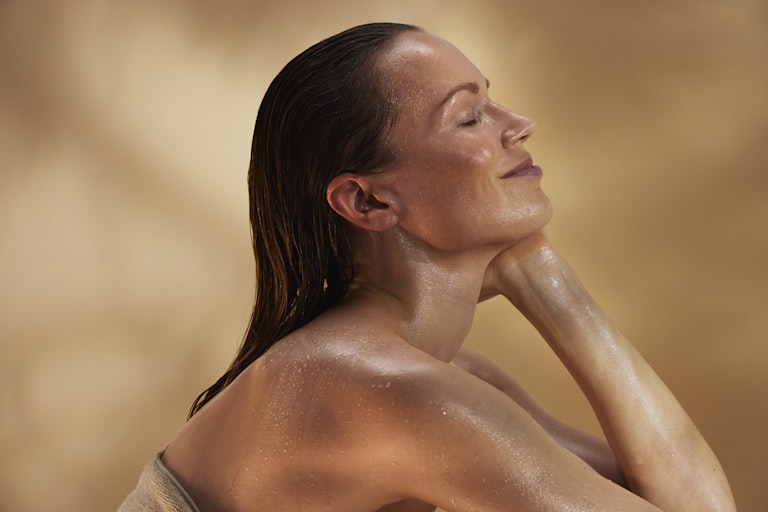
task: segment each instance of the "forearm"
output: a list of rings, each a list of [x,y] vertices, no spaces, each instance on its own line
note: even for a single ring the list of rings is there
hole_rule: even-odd
[[[577,381],[592,405],[631,488],[664,510],[733,510],[734,506],[727,482],[718,461],[681,406],[653,370],[619,331],[583,287],[571,268],[549,247],[544,245],[519,260],[497,280],[502,283],[500,291],[512,301],[540,332]]]

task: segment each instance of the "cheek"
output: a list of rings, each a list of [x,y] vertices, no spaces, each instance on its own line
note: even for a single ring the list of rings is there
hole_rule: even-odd
[[[493,178],[497,173],[496,168],[497,154],[492,147],[483,146],[482,141],[455,141],[447,143],[440,151],[436,151],[422,161],[418,175],[416,188],[419,199],[431,210],[430,216],[457,217],[468,220],[481,214],[482,204],[496,196],[498,192],[493,186]]]
[[[395,178],[399,189],[406,190],[409,198],[429,203],[440,202],[447,204],[462,203],[465,208],[470,207],[479,196],[490,197],[496,192],[493,187],[494,178],[499,174],[499,148],[488,135],[467,135],[466,136],[437,140],[424,141],[417,150],[412,149],[402,156],[400,163],[400,171]]]
[[[468,153],[465,157],[466,158],[467,166],[471,169],[480,169],[490,171],[492,170],[497,158],[497,153],[494,148],[489,145],[484,145],[479,141]]]
[[[446,141],[442,146],[437,154],[442,167],[471,174],[475,171],[489,171],[494,167],[498,157],[498,147],[486,136],[468,136]]]

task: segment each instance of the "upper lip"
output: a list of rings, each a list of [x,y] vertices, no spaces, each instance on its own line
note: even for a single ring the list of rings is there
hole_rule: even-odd
[[[503,175],[502,178],[510,177],[521,171],[529,168],[533,166],[533,162],[532,158],[529,154],[520,162],[510,170]]]

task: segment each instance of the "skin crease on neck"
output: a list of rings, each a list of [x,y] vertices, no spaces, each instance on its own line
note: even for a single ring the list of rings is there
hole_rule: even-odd
[[[394,87],[398,116],[387,142],[396,155],[394,163],[383,172],[369,176],[394,218],[392,229],[378,231],[355,229],[356,274],[348,301],[365,303],[389,312],[399,335],[409,343],[439,359],[449,361],[454,357],[469,330],[487,265],[499,251],[543,227],[551,217],[551,204],[540,188],[540,175],[501,178],[529,157],[522,144],[532,134],[533,122],[490,100],[486,77],[458,50],[448,42],[424,32],[408,32],[399,36],[380,60],[379,69]]]

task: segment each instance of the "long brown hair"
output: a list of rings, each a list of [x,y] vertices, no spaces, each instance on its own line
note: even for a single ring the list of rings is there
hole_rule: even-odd
[[[235,379],[241,372],[280,339],[304,325],[344,297],[353,274],[351,246],[341,218],[328,206],[325,196],[327,186],[333,177],[344,171],[374,172],[386,166],[392,156],[383,140],[397,113],[385,82],[377,75],[376,58],[399,33],[421,29],[414,26],[390,23],[375,23],[354,27],[315,44],[290,61],[274,79],[263,98],[256,120],[248,176],[252,241],[256,262],[256,298],[248,330],[236,356],[224,375],[197,397],[190,410],[190,417]]]

